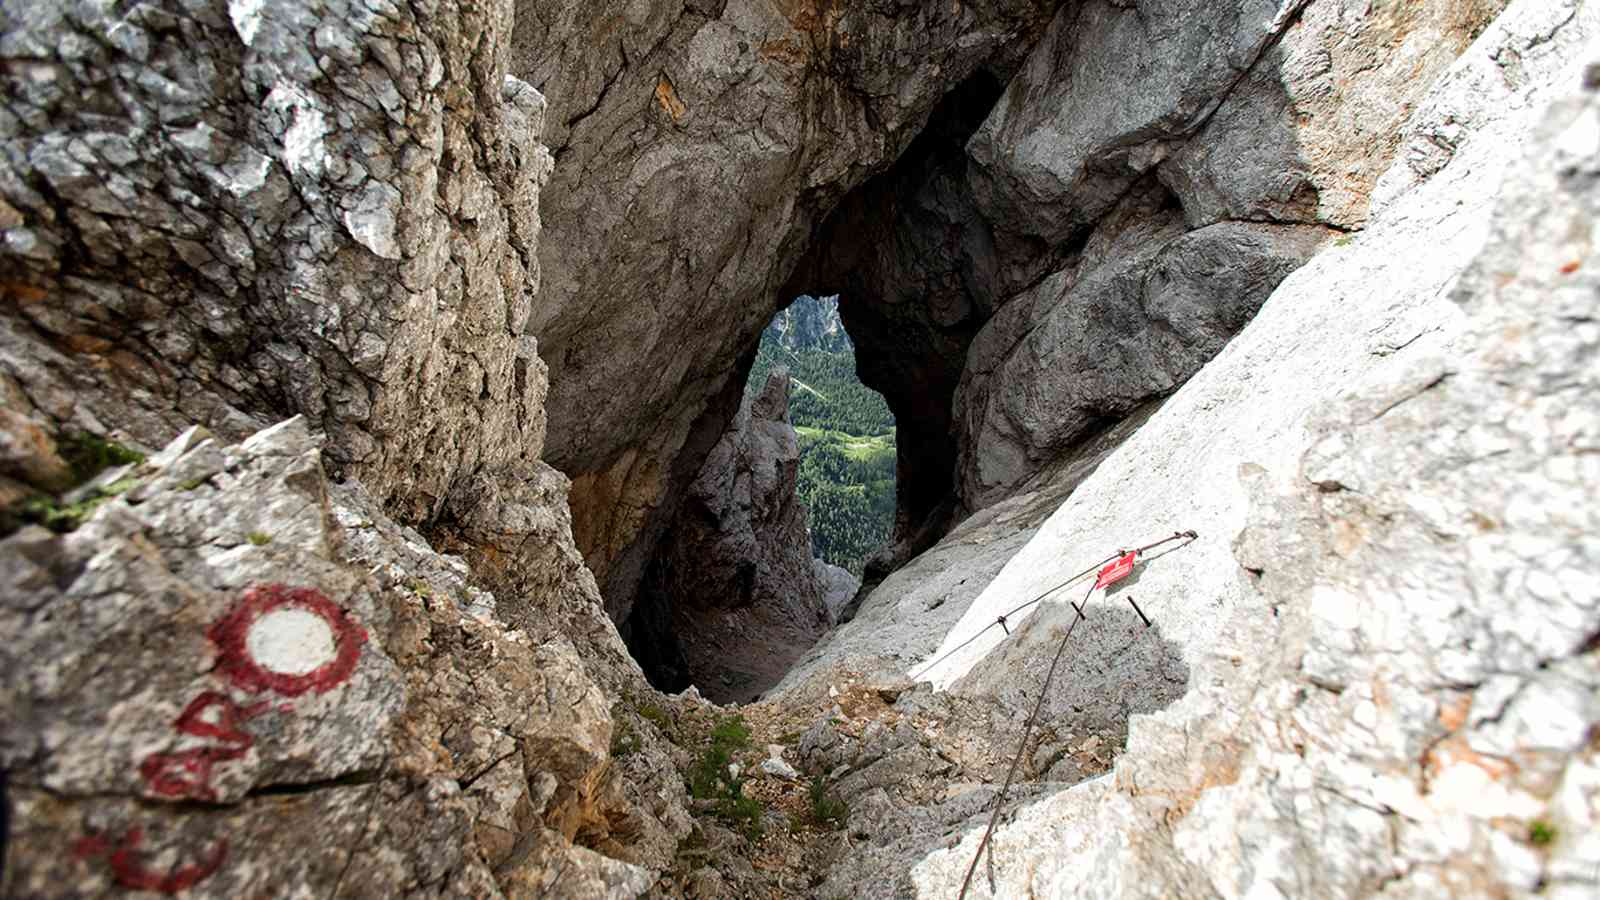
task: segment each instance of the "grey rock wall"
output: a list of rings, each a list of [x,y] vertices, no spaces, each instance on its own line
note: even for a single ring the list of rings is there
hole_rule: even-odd
[[[29,412],[58,424],[160,446],[194,421],[235,439],[285,415],[300,412],[329,436],[328,455],[337,470],[360,477],[389,509],[411,523],[438,516],[458,479],[539,458],[544,439],[544,369],[525,325],[538,284],[539,189],[550,173],[551,157],[539,142],[546,106],[540,94],[507,74],[511,3],[410,6],[171,0],[144,4],[16,3],[0,9],[0,52],[10,61],[0,77],[0,274],[8,300],[0,317],[0,373],[19,387]]]
[[[1499,2],[1370,5],[1320,0],[1308,2],[1216,4],[1085,4],[1062,11],[969,146],[972,192],[1003,251],[993,269],[1024,289],[1001,293],[1000,310],[974,340],[954,403],[961,502],[969,510],[996,501],[1058,453],[1149,399],[1169,394],[1220,349],[1282,278],[1307,259],[1317,240],[1309,226],[1362,227],[1378,180],[1400,148],[1402,126],[1436,77],[1505,5]]]
[[[970,145],[978,204],[1000,230],[1058,245],[1096,223],[1141,176],[1192,135],[1287,26],[1307,0],[1241,0],[1219,3],[1172,0],[1150,3],[1087,2],[1064,9]]]
[[[1320,228],[1229,222],[1185,233],[1178,213],[1170,210],[1139,219],[1104,247],[1088,251],[1075,269],[1058,273],[1006,306],[975,340],[955,403],[963,436],[960,470],[965,503],[986,506],[1088,435],[1125,416],[1151,398],[1170,394],[1244,326],[1283,277],[1304,263],[1330,235]]]
[[[1392,896],[1585,896],[1595,890],[1594,783],[1595,582],[1587,444],[1596,412],[1583,387],[1595,378],[1589,317],[1597,286],[1586,241],[1595,214],[1597,13],[1587,4],[1513,3],[1452,68],[1411,116],[1365,231],[1289,276],[1246,329],[1098,468],[994,579],[932,657],[959,645],[1001,609],[1075,572],[1079,551],[1191,526],[1201,537],[1187,548],[1148,559],[1128,588],[1192,669],[1187,694],[1159,714],[1131,717],[1128,742],[1109,775],[1019,806],[996,832],[994,889],[980,869],[970,896]],[[951,896],[971,861],[984,823],[970,819],[950,846],[908,864],[919,896]],[[1016,672],[981,674],[1001,636],[979,638],[929,674],[964,691],[1001,689]],[[1456,136],[1445,165],[1418,174],[1442,128]],[[1122,600],[1117,594],[1089,604],[1091,620],[1107,616]],[[1072,666],[1067,679],[1096,681],[1116,674]],[[1052,619],[1032,615],[1012,632],[1048,628]]]

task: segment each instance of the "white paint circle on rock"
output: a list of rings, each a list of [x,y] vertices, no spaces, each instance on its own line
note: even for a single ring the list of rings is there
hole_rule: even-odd
[[[246,637],[246,650],[258,666],[273,673],[294,676],[305,675],[334,660],[337,650],[333,629],[321,615],[299,608],[285,607],[265,612],[250,625]]]

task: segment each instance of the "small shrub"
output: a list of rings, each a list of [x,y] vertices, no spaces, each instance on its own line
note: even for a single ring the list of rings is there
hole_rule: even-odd
[[[1536,820],[1530,823],[1528,835],[1529,841],[1537,846],[1543,847],[1552,844],[1558,835],[1557,829],[1550,822],[1543,820]]]
[[[763,834],[762,819],[765,811],[757,799],[739,793],[720,800],[715,811],[717,816],[749,840],[757,841]]]
[[[24,522],[38,524],[58,533],[70,533],[89,520],[99,507],[111,499],[137,487],[142,481],[137,478],[125,478],[94,490],[78,502],[64,503],[55,498],[44,496],[35,497],[23,502],[20,507],[20,519]]]
[[[743,793],[743,779],[732,775],[729,768],[735,752],[749,746],[751,731],[740,715],[734,714],[719,720],[708,733],[708,744],[691,766],[686,779],[690,794],[697,799],[716,800],[712,813],[753,842],[762,835],[761,819],[764,811],[759,801]]]
[[[247,536],[248,541],[253,545],[258,546],[263,546],[270,543],[272,539],[271,535],[261,531],[250,531]]]
[[[739,714],[733,714],[721,720],[712,730],[710,734],[713,745],[723,746],[731,750],[742,749],[750,745],[751,730]]]
[[[642,745],[639,739],[627,722],[618,719],[613,735],[610,747],[610,755],[616,759],[622,759],[639,751]]]
[[[696,760],[689,773],[687,786],[692,796],[698,799],[712,799],[725,794],[734,780],[729,774],[731,755],[724,747],[712,746],[704,751]]]

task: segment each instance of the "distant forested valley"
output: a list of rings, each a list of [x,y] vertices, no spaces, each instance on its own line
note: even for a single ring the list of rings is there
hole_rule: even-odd
[[[862,385],[856,378],[853,348],[839,320],[836,298],[801,297],[777,315],[764,333],[746,391],[760,391],[773,367],[787,365],[791,374],[790,397],[791,418],[799,435],[802,455],[797,490],[808,511],[813,554],[860,577],[866,558],[889,538],[894,518],[895,431],[893,417],[881,395]]]

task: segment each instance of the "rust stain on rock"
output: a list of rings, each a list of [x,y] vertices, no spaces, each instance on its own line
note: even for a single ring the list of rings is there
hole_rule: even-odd
[[[75,334],[65,337],[64,342],[67,347],[75,353],[101,354],[113,348],[113,343],[103,338],[87,334]]]
[[[1424,768],[1430,780],[1437,777],[1440,773],[1456,764],[1468,764],[1483,770],[1490,778],[1497,781],[1515,773],[1519,768],[1509,760],[1480,753],[1473,749],[1465,737],[1453,736],[1440,742],[1428,751],[1424,758]]]
[[[674,122],[679,121],[686,112],[687,107],[678,96],[672,83],[668,77],[663,71],[659,76],[655,92],[656,101],[661,108],[670,115]]]
[[[1441,724],[1448,732],[1454,732],[1460,729],[1466,722],[1473,703],[1473,696],[1469,694],[1462,694],[1455,701],[1442,705],[1438,717]]]
[[[20,306],[38,302],[43,300],[49,295],[46,290],[38,287],[18,282],[2,282],[0,286],[0,297],[13,301]]]

